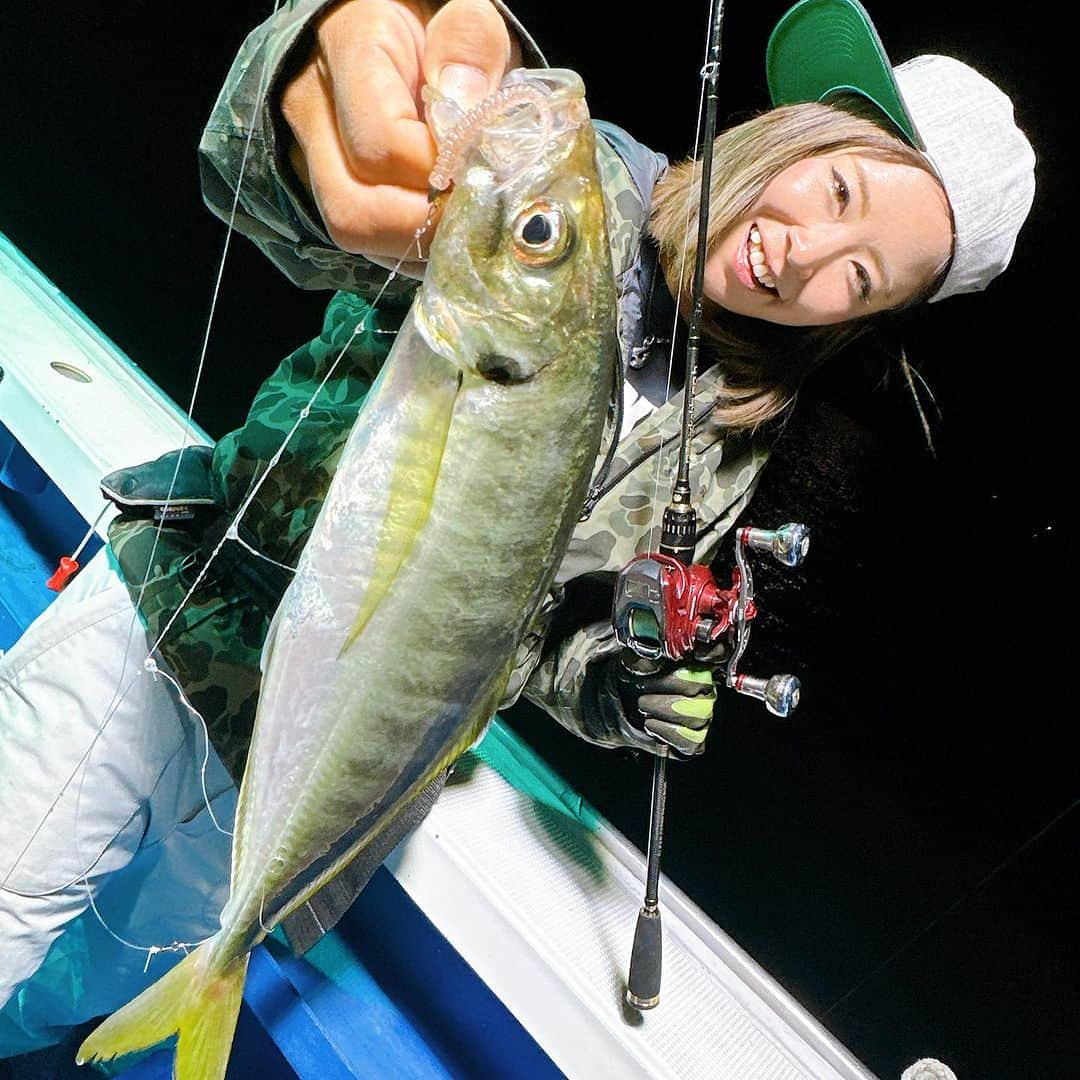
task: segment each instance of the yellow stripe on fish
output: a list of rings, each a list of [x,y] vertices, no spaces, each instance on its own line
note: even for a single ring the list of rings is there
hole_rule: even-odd
[[[457,382],[444,398],[432,401],[423,418],[415,426],[413,434],[402,441],[402,453],[395,463],[386,514],[381,527],[373,575],[350,632],[339,652],[339,659],[358,638],[394,581],[401,566],[413,548],[417,536],[430,513],[439,472],[461,379],[460,371]]]

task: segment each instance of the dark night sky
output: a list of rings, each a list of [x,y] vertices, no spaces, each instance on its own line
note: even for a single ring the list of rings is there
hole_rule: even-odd
[[[907,398],[879,374],[896,340],[861,346],[816,382],[783,441],[753,510],[762,525],[803,516],[816,531],[811,560],[799,575],[761,575],[766,616],[750,648],[753,670],[796,670],[807,688],[798,720],[781,724],[739,701],[727,705],[704,760],[675,771],[664,866],[737,940],[882,1077],[925,1053],[942,1057],[966,1080],[1072,1077],[1076,1061],[1075,814],[1056,820],[1075,798],[1076,778],[1068,633],[1074,551],[1067,524],[1073,438],[1071,283],[1075,106],[1058,91],[1076,60],[1060,51],[1055,10],[915,2],[869,5],[894,62],[929,50],[951,53],[985,70],[1011,94],[1039,156],[1038,195],[1012,267],[987,293],[925,308],[903,328],[901,341],[933,387],[942,416],[934,425],[937,458],[928,456]],[[123,1],[104,5],[42,4],[4,13],[0,66],[4,159],[0,185],[0,228],[177,400],[187,403],[224,231],[200,204],[194,155],[199,130],[239,40],[271,5],[251,2],[163,7]],[[550,2],[518,6],[556,64],[578,67],[590,88],[591,110],[677,157],[692,141],[706,4],[678,3],[648,22],[637,13],[612,27],[610,12],[631,7]],[[232,245],[196,417],[215,436],[240,422],[255,386],[287,350],[316,333],[324,296],[301,294],[240,238]],[[519,709],[513,720],[620,828],[639,841],[645,832],[649,764],[586,748],[544,720]],[[732,118],[766,105],[762,60],[767,34],[784,3],[731,4],[724,31],[721,111]]]

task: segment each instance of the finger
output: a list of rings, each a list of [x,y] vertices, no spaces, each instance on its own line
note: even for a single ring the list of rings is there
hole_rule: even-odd
[[[676,669],[663,675],[651,678],[647,682],[649,692],[678,695],[688,697],[711,694],[715,693],[713,674],[709,668],[684,668]]]
[[[320,67],[334,110],[343,156],[358,179],[368,183],[386,183],[424,191],[437,151],[418,107],[423,30],[415,16],[401,5],[373,4],[347,6],[339,10],[342,17],[328,19],[320,26]]]
[[[642,714],[670,723],[682,725],[697,730],[707,727],[712,719],[715,696],[709,696],[688,698],[662,694],[645,694],[638,699],[638,708]]]
[[[395,185],[371,184],[359,180],[348,164],[338,135],[336,119],[328,94],[312,90],[312,82],[318,84],[320,76],[313,65],[293,82],[283,100],[283,109],[302,153],[311,193],[329,234],[336,245],[347,251],[396,257],[405,253],[415,232],[425,220],[428,210],[426,191],[415,191]]]
[[[704,752],[707,731],[699,731],[666,722],[651,717],[646,720],[646,730],[660,741],[672,747],[681,754],[688,757]]]
[[[495,91],[513,60],[511,37],[501,16],[488,0],[449,0],[428,23],[423,62],[425,80],[457,103],[463,110],[467,110]]]

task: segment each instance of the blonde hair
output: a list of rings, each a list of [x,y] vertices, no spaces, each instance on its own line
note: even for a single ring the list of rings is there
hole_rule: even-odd
[[[777,175],[803,158],[855,149],[864,155],[918,167],[937,179],[927,159],[884,126],[885,120],[866,100],[853,94],[834,104],[804,103],[779,107],[729,129],[716,138],[711,185],[707,251],[744,214]],[[793,403],[804,380],[822,362],[871,329],[876,319],[868,316],[833,325],[814,327],[789,327],[731,313],[705,299],[702,332],[717,350],[724,373],[724,393],[719,416],[732,427],[753,428],[783,414]],[[661,266],[672,295],[688,303],[694,271],[697,236],[698,180],[692,160],[672,166],[656,186],[649,229],[659,248]],[[904,307],[914,306],[934,293],[949,269],[946,262]]]

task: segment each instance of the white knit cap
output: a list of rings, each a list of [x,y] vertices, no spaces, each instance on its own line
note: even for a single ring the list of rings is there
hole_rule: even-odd
[[[948,196],[954,220],[954,257],[945,281],[931,301],[939,300],[954,294],[982,290],[1009,264],[1019,231],[1033,203],[1035,154],[1028,140],[1014,122],[1012,101],[992,82],[961,61],[945,56],[923,55],[895,67],[893,73],[910,116]]]
[[[931,299],[984,289],[1009,263],[1020,228],[1033,204],[1035,155],[1027,139],[1014,122],[1012,101],[991,81],[960,60],[938,55],[923,55],[893,68],[868,13],[857,0],[800,0],[776,23],[766,51],[766,73],[774,104],[828,100],[837,95],[858,93],[878,109],[891,130],[927,156],[944,186],[954,218],[954,256],[944,284]]]

